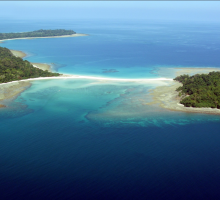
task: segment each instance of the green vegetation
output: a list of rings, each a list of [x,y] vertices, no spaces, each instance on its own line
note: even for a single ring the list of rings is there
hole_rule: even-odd
[[[181,82],[184,85],[180,87],[175,91],[179,91],[179,96],[183,97],[180,103],[187,107],[207,107],[216,108],[220,109],[220,72],[211,72],[208,74],[199,74],[192,76],[186,75],[182,75],[175,78],[174,80]]]
[[[57,73],[53,73],[39,69],[35,67],[28,61],[15,56],[11,53],[9,49],[0,47],[0,83],[3,83],[18,80],[31,78],[44,77],[58,76],[61,74]]]
[[[56,36],[71,35],[77,33],[72,30],[59,29],[55,30],[44,30],[43,29],[39,30],[30,32],[14,33],[0,33],[0,40],[9,39],[17,38],[34,37],[43,37]]]

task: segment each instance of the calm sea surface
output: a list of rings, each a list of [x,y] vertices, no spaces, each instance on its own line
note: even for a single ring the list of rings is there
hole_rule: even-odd
[[[220,199],[220,144],[220,117],[216,115],[197,114],[169,111],[147,103],[152,101],[149,90],[157,86],[168,84],[161,81],[149,83],[104,81],[77,79],[32,81],[32,86],[19,95],[14,101],[5,102],[9,108],[0,110],[0,199],[7,199]],[[88,33],[87,37],[14,40],[3,42],[0,46],[23,51],[29,55],[25,58],[32,62],[48,63],[53,65],[53,70],[62,73],[102,77],[125,78],[174,78],[174,73],[158,74],[158,69],[180,67],[220,67],[220,24],[188,23],[184,22],[110,21],[73,21],[0,21],[0,32],[21,32],[42,29],[55,29],[60,28],[71,29],[79,33]]]

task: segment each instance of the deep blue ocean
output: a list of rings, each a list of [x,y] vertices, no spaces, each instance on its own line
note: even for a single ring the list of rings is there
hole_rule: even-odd
[[[60,79],[58,80],[44,80],[32,81],[30,87],[19,95],[16,99],[4,102],[8,107],[0,110],[0,199],[104,199],[198,199],[220,199],[220,116],[216,115],[189,113],[170,111],[151,104],[152,98],[150,94],[151,89],[161,85],[167,85],[166,81],[148,83],[105,81],[82,79]],[[85,33],[90,35],[83,37],[36,39],[28,40],[12,40],[0,43],[2,47],[26,52],[28,56],[24,58],[31,62],[49,63],[53,66],[53,70],[62,73],[101,77],[124,78],[174,78],[171,68],[180,67],[220,67],[220,24],[214,23],[167,21],[83,20],[49,21],[14,21],[6,20],[0,22],[0,32],[22,32],[43,29],[55,29],[60,28],[71,29],[79,33]],[[159,69],[163,69],[163,73],[158,73]]]

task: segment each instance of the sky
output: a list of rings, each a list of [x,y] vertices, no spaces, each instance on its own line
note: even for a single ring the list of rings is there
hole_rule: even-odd
[[[135,19],[178,20],[207,21],[220,21],[220,1],[0,1],[0,18],[3,19],[76,19],[74,18],[81,19]]]

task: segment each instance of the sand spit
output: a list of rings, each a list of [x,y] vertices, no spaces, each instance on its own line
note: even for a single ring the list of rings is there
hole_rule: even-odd
[[[49,64],[43,63],[31,63],[34,67],[44,70],[44,71],[47,70],[50,72],[52,72],[51,66]]]
[[[33,66],[43,70],[49,70],[47,71],[52,72],[51,66],[49,64],[45,63],[31,63]],[[27,56],[24,52],[16,50],[10,50],[14,56],[18,57],[23,58]]]
[[[23,58],[27,56],[28,55],[24,53],[24,52],[16,50],[10,50],[13,55],[17,57]]]
[[[0,44],[1,43],[4,41],[10,40],[25,39],[32,39],[47,38],[58,38],[71,37],[75,37],[86,36],[90,36],[88,34],[76,33],[77,34],[67,35],[59,36],[55,36],[41,37],[32,37],[18,38],[8,39],[0,40]]]
[[[0,86],[6,84],[18,82],[32,81],[39,80],[57,79],[85,79],[101,81],[103,80],[106,81],[115,81],[132,82],[144,82],[148,83],[162,81],[173,81],[173,79],[162,78],[148,79],[130,79],[114,78],[96,77],[90,76],[72,75],[59,75],[61,76],[47,77],[42,77],[26,79],[21,80],[17,81],[13,81],[8,83],[1,83]]]

